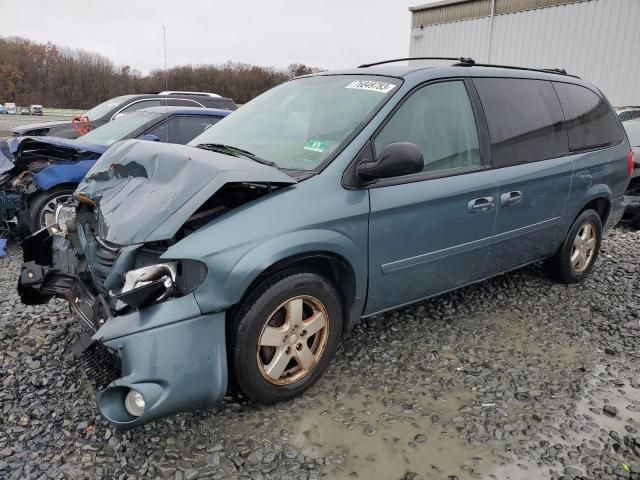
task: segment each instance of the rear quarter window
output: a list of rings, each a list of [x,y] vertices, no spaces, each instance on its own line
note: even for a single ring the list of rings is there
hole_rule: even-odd
[[[490,136],[493,167],[501,167],[543,160],[562,156],[568,152],[567,137],[563,127],[564,118],[560,104],[551,82],[542,80],[507,78],[478,78],[474,81],[484,109]]]
[[[236,110],[237,108],[231,99],[225,98],[207,97],[209,98],[204,98],[200,100],[206,107],[211,108],[215,108],[229,110]]]
[[[566,120],[566,125],[569,141],[569,148],[573,151],[616,145],[623,141],[623,134],[620,122],[613,110],[603,98],[588,88],[578,85],[555,82],[554,85],[558,94]]]

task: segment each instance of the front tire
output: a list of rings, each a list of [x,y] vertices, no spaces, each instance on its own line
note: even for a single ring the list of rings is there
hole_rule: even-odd
[[[568,234],[559,251],[551,258],[545,262],[546,270],[551,277],[563,283],[572,284],[581,282],[592,270],[599,253],[602,239],[602,222],[596,211],[589,209],[581,213],[576,219],[569,230]]]
[[[63,187],[39,193],[32,200],[28,210],[27,218],[28,226],[32,232],[38,231],[49,224],[54,223],[57,206],[66,202],[73,194],[74,190],[67,187]]]
[[[333,285],[322,276],[312,273],[297,273],[289,271],[269,278],[258,286],[254,292],[247,297],[238,310],[231,325],[230,338],[230,360],[236,385],[243,394],[252,401],[269,404],[293,398],[310,387],[326,370],[338,347],[342,335],[343,317],[340,296]]]

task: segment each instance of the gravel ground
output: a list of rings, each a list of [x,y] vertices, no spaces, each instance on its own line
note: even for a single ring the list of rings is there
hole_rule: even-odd
[[[10,257],[0,260],[0,382],[0,478],[219,478],[286,479],[346,478],[379,479],[540,479],[613,478],[640,479],[640,232],[618,228],[607,235],[595,271],[583,285],[570,287],[552,283],[534,266],[364,322],[344,344],[329,370],[311,390],[295,400],[273,406],[252,405],[230,397],[220,411],[204,410],[182,414],[125,433],[114,430],[97,414],[91,392],[79,378],[65,351],[79,331],[62,301],[42,307],[21,306],[14,289],[21,256],[18,247],[10,247]]]

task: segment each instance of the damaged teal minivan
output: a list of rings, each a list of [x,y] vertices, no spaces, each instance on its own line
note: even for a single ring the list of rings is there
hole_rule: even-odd
[[[435,67],[366,66],[346,71],[320,73],[292,80],[261,95],[184,146],[129,140],[113,145],[91,169],[68,204],[57,208],[56,223],[23,241],[24,261],[18,286],[24,304],[42,304],[55,297],[65,298],[87,332],[73,348],[95,386],[99,411],[117,427],[128,428],[180,411],[217,404],[224,396],[231,381],[245,397],[265,404],[292,398],[311,386],[327,368],[343,337],[362,318],[407,305],[544,259],[549,274],[566,283],[579,282],[594,268],[604,230],[619,220],[634,159],[626,136],[611,106],[595,87],[564,72],[483,66],[463,58],[451,65]]]

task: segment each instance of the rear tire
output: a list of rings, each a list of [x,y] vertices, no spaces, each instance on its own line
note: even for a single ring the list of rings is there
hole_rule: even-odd
[[[556,254],[545,262],[545,268],[549,276],[562,283],[572,284],[581,282],[592,270],[599,254],[602,238],[602,221],[595,210],[589,209],[581,213],[576,219],[572,225],[563,244]]]
[[[32,200],[26,216],[28,225],[32,233],[46,226],[46,218],[51,215],[55,215],[55,210],[57,205],[63,203],[71,197],[75,190],[68,187],[61,187],[37,194]]]
[[[329,365],[339,345],[342,333],[343,319],[340,297],[334,286],[323,277],[314,273],[299,273],[288,271],[266,279],[244,300],[234,316],[230,330],[230,364],[236,387],[251,401],[269,404],[293,398],[314,384]]]

